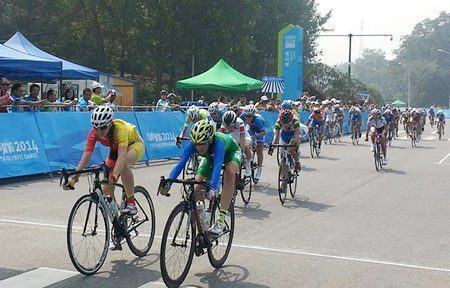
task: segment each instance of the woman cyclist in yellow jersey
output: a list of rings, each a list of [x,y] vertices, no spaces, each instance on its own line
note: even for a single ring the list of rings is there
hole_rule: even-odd
[[[91,114],[91,122],[93,127],[89,133],[84,153],[76,169],[80,170],[86,167],[88,164],[97,141],[105,146],[110,147],[110,153],[106,160],[106,165],[112,169],[109,174],[109,181],[114,184],[118,179],[121,175],[124,187],[127,197],[126,204],[121,213],[137,214],[134,196],[134,178],[130,166],[142,158],[145,148],[143,141],[135,126],[129,123],[119,119],[113,119],[113,110],[108,106],[97,106]],[[113,190],[114,186],[110,185],[106,185],[102,188],[106,196],[114,197]],[[69,189],[69,186],[73,186],[78,180],[79,175],[74,175],[69,181],[67,185],[64,189]]]

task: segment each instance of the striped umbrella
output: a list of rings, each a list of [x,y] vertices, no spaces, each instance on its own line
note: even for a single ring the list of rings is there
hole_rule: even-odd
[[[261,91],[264,93],[284,93],[284,88],[285,86],[283,78],[279,77],[268,77],[266,76],[262,78],[262,82],[263,80]]]

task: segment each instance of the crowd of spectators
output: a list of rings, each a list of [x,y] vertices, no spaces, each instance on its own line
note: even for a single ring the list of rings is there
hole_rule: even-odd
[[[94,81],[91,88],[86,88],[82,91],[82,95],[77,99],[74,89],[63,83],[60,86],[60,97],[58,97],[58,92],[52,88],[41,92],[41,87],[37,84],[31,84],[27,95],[26,86],[20,83],[16,83],[12,85],[10,81],[3,76],[0,80],[0,113],[30,111],[41,111],[45,112],[66,111],[87,111],[91,110],[97,105],[107,105],[118,111],[115,101],[117,94],[115,90],[109,90],[103,98],[102,91],[103,85]]]
[[[28,94],[26,94],[26,86],[19,83],[12,84],[4,77],[0,79],[0,112],[41,111],[49,112],[58,111],[90,111],[97,105],[109,105],[117,112],[119,107],[115,104],[116,94],[116,90],[111,90],[107,91],[106,96],[102,96],[102,91],[103,85],[94,81],[91,87],[83,89],[81,97],[76,97],[75,90],[64,83],[60,85],[60,98],[56,90],[50,89],[41,93],[41,87],[36,84],[32,84],[29,88]],[[182,98],[173,93],[169,93],[165,90],[161,90],[158,101],[154,103],[152,108],[146,108],[145,111],[156,111],[163,112],[184,110],[191,105],[195,105],[199,107],[208,107],[208,103],[203,95],[196,101],[182,101]],[[242,107],[251,104],[255,105],[255,108],[260,111],[278,111],[281,102],[278,98],[262,95],[256,103],[249,101],[244,94],[239,99],[235,99],[228,101],[222,96],[212,103],[217,103],[222,110],[236,106]],[[330,100],[334,103],[338,103],[343,110],[348,110],[354,103],[341,101],[334,99],[318,99],[314,96],[305,93],[294,102],[294,105],[298,111],[308,111],[314,106],[323,104],[321,101]],[[374,105],[366,103],[360,105],[362,110],[369,111]]]

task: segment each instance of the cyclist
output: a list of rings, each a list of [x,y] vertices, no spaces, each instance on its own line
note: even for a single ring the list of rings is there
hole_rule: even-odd
[[[402,122],[405,131],[408,135],[410,133],[409,128],[409,124],[410,113],[410,109],[408,108],[401,114]]]
[[[383,116],[385,120],[387,125],[386,134],[388,136],[388,140],[392,140],[389,133],[394,127],[394,116],[389,108],[387,109],[386,109],[382,115]]]
[[[432,128],[434,124],[435,115],[435,111],[434,108],[435,108],[432,104],[432,107],[431,105],[428,111],[429,119],[429,121]]]
[[[289,148],[289,152],[294,160],[294,164],[295,170],[299,171],[301,169],[301,165],[299,159],[300,152],[299,151],[299,146],[301,142],[300,126],[300,122],[298,118],[294,116],[290,109],[282,109],[280,113],[274,127],[274,138],[272,144],[278,144],[281,136],[281,145],[295,145]],[[268,155],[272,156],[273,152],[273,147],[271,146],[268,151]],[[282,151],[284,152],[284,148]]]
[[[360,108],[356,106],[352,106],[350,109],[349,114],[349,125],[352,130],[353,125],[354,126],[356,126],[356,133],[360,134],[359,135],[359,139],[361,136],[361,132],[362,114]],[[351,137],[353,140],[353,135]]]
[[[371,110],[371,114],[367,122],[366,136],[365,141],[368,141],[368,135],[370,131],[371,141],[372,142],[371,151],[374,152],[375,150],[375,139],[376,135],[381,135],[381,142],[383,154],[383,165],[386,165],[388,161],[386,157],[387,151],[386,141],[385,134],[386,136],[387,125],[386,121],[382,115],[380,110],[376,108]]]
[[[207,119],[211,119],[210,115],[208,111],[204,109],[199,109],[197,106],[193,105],[188,108],[187,113],[187,114],[183,128],[177,140],[176,145],[179,146],[181,145],[181,140],[180,138],[184,138],[187,130],[190,124],[191,123],[195,123],[199,121],[200,120]]]
[[[395,134],[396,132],[395,136],[398,137],[398,127],[400,118],[400,114],[399,110],[395,107],[392,108],[392,113],[394,117],[394,124]]]
[[[308,127],[308,134],[312,136],[312,130],[314,127],[318,127],[319,134],[318,137],[318,144],[317,151],[320,153],[322,138],[322,134],[325,120],[320,108],[319,107],[315,107],[314,106],[313,111],[308,118],[308,123],[307,121]]]
[[[445,134],[444,130],[445,122],[445,115],[443,111],[444,110],[439,110],[437,114],[436,115],[436,120],[437,118],[436,122],[438,123],[438,126],[440,122],[442,125],[442,134]]]
[[[408,123],[410,128],[409,131],[411,138],[414,127],[417,127],[417,140],[419,140],[421,135],[421,114],[420,114],[418,109],[414,108],[413,108],[410,113],[409,121]]]
[[[212,103],[211,103],[208,108],[208,111],[212,119],[216,124],[216,130],[218,130],[221,126],[222,119],[223,115],[225,112],[224,106],[222,105],[220,105],[216,102]]]
[[[169,178],[177,178],[190,157],[195,151],[200,155],[204,157],[197,171],[195,179],[198,181],[209,180],[209,189],[206,194],[206,198],[211,200],[217,196],[220,183],[219,182],[223,163],[225,166],[223,175],[223,190],[221,195],[220,212],[218,219],[214,225],[209,229],[211,233],[219,235],[226,229],[225,219],[232,199],[235,185],[235,176],[239,169],[241,158],[241,151],[238,144],[228,135],[215,131],[215,124],[213,121],[204,119],[199,121],[194,124],[190,132],[190,141],[183,153],[180,160],[170,173]],[[204,201],[205,196],[203,192],[204,188],[200,185],[195,185],[195,201]],[[162,187],[159,192],[163,195],[169,195],[170,183],[166,187]],[[210,223],[206,213],[200,216],[203,223]]]
[[[252,159],[251,150],[251,137],[248,131],[248,127],[247,126],[242,119],[238,117],[234,111],[226,111],[222,119],[222,124],[219,132],[225,133],[229,133],[236,142],[240,144],[241,150],[244,152],[246,160],[245,163],[245,176],[249,177],[251,174],[251,157]]]
[[[263,162],[263,151],[264,139],[266,134],[265,125],[265,120],[261,115],[256,113],[256,109],[253,105],[249,105],[244,108],[243,114],[242,112],[241,118],[249,127],[249,132],[252,137],[252,141],[255,142],[256,140],[256,151],[258,159],[258,163],[257,172],[254,177],[256,182],[259,180],[261,175]]]
[[[299,119],[300,119],[297,109],[294,108],[294,102],[291,100],[283,100],[280,111],[283,110],[292,110],[293,116]]]
[[[99,142],[105,146],[110,147],[110,151],[105,163],[111,170],[109,173],[109,181],[114,184],[121,177],[127,198],[122,213],[127,213],[133,215],[137,213],[134,195],[134,179],[131,167],[134,163],[141,159],[145,151],[144,143],[135,126],[120,119],[113,119],[114,113],[111,107],[102,105],[96,107],[91,114],[91,123],[93,128],[90,130],[84,152],[76,170],[80,170],[86,167],[89,162],[96,143]],[[114,199],[114,186],[110,185],[106,185],[102,188],[105,195]],[[67,189],[76,183],[80,175],[74,175],[69,180],[67,185],[62,188]]]
[[[338,103],[334,105],[334,123],[335,121],[336,125],[339,125],[339,136],[343,135],[342,134],[343,128],[343,124],[344,114],[343,109],[340,108],[339,101],[335,101]]]
[[[323,111],[325,118],[325,136],[328,137],[332,128],[334,119],[334,111],[332,102],[328,100],[326,100],[321,103],[326,107],[323,110]]]

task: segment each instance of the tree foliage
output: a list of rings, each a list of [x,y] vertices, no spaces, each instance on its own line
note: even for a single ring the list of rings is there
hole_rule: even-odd
[[[379,50],[365,50],[361,58],[356,60],[353,66],[354,76],[371,87],[381,91],[386,101],[393,101],[398,98],[407,103],[408,99],[409,71],[410,73],[411,106],[428,106],[433,105],[448,106],[450,94],[450,55],[439,51],[439,48],[450,53],[450,13],[443,12],[435,19],[427,19],[417,24],[410,35],[403,37],[400,47],[396,52],[396,57],[392,60],[387,60],[383,52]],[[338,68],[343,69],[343,64]]]
[[[305,29],[305,62],[309,62],[315,57],[316,37],[331,14],[322,15],[317,11],[317,0],[123,0],[2,0],[2,11],[5,16],[0,17],[0,38],[6,39],[19,30],[40,48],[72,61],[107,72],[124,74],[139,75],[145,79],[157,83],[153,86],[157,90],[164,86],[173,90],[176,80],[190,76],[192,57],[195,57],[195,72],[198,73],[210,67],[220,58],[224,58],[239,70],[251,76],[271,75],[276,73],[277,57],[277,32],[289,24],[300,25]]]

